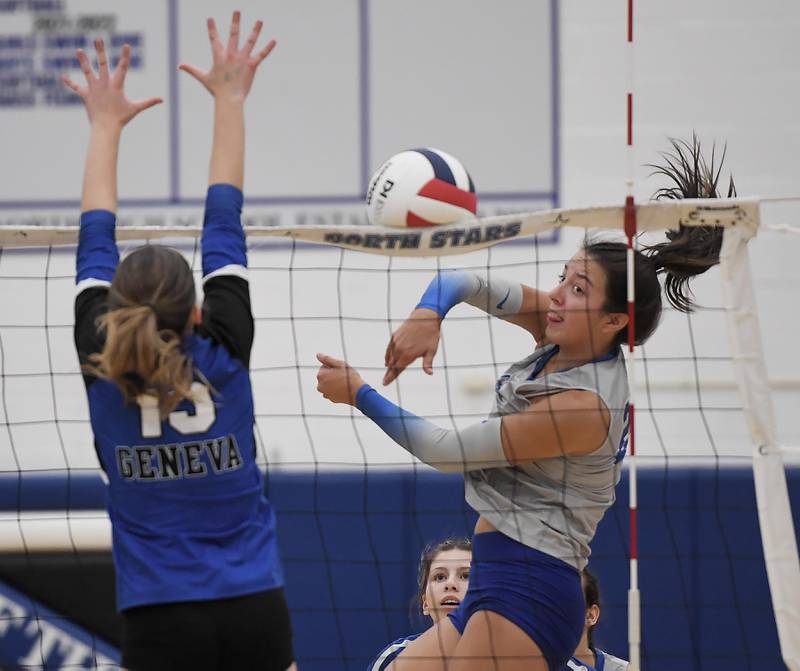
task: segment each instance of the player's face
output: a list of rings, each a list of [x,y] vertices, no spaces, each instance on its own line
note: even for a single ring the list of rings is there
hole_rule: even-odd
[[[430,616],[435,624],[460,605],[467,591],[470,571],[471,552],[454,548],[438,553],[432,562],[422,603],[423,614]]]
[[[546,336],[549,341],[557,344],[564,348],[577,349],[589,347],[592,356],[599,356],[607,352],[620,326],[620,319],[626,323],[626,316],[607,313],[602,309],[605,303],[607,279],[605,270],[582,249],[572,257],[564,267],[558,283],[548,294],[551,302],[547,314]]]

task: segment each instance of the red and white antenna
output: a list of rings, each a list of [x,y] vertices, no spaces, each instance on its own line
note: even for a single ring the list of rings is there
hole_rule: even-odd
[[[640,595],[638,579],[637,474],[636,466],[635,415],[635,360],[634,356],[635,330],[635,292],[634,271],[637,223],[634,196],[635,172],[633,132],[634,44],[633,17],[633,0],[628,0],[627,21],[627,94],[626,98],[627,154],[628,171],[626,183],[627,189],[624,213],[624,228],[628,244],[627,257],[628,338],[629,355],[628,359],[629,407],[629,500],[630,522],[630,584],[628,594],[628,627],[630,671],[640,671],[641,617]]]

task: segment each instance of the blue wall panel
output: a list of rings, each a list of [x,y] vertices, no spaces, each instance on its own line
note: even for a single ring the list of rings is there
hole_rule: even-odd
[[[469,535],[476,516],[464,503],[462,479],[422,469],[415,472],[273,473],[267,479],[267,492],[277,511],[279,540],[284,563],[287,598],[292,609],[298,658],[304,671],[361,670],[385,643],[424,627],[421,618],[411,619],[410,602],[416,588],[417,559],[424,544],[448,535]],[[640,469],[640,578],[643,612],[643,658],[645,670],[727,671],[731,669],[773,669],[782,668],[761,546],[752,475],[748,468],[694,468]],[[617,502],[600,523],[589,567],[600,577],[604,608],[596,636],[600,647],[626,657],[628,562],[628,486],[625,478],[618,487]],[[0,510],[96,509],[104,506],[103,484],[93,475],[30,474],[0,476]],[[800,526],[800,468],[787,472],[796,528]],[[113,598],[112,584],[107,585],[109,603]]]
[[[461,478],[422,471],[415,473],[380,473],[314,476],[277,474],[269,478],[269,491],[280,518],[279,534],[287,575],[287,596],[293,609],[299,659],[311,661],[310,669],[361,669],[385,643],[422,627],[421,620],[409,621],[409,602],[414,591],[417,559],[424,543],[451,534],[468,535],[476,516],[464,504]],[[646,670],[657,671],[679,668],[694,671],[782,668],[761,547],[751,470],[742,468],[710,469],[669,468],[640,470],[640,574],[643,610],[643,651]],[[590,568],[600,576],[604,603],[603,617],[596,634],[600,646],[625,657],[627,646],[628,526],[627,481],[618,487],[618,501],[602,521],[594,542]],[[797,526],[800,507],[800,470],[788,472]],[[318,609],[328,609],[324,626]],[[319,561],[309,565],[309,554]]]

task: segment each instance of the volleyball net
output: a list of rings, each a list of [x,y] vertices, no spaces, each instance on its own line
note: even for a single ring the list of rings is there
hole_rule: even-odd
[[[289,601],[295,621],[298,660],[306,668],[363,668],[370,655],[408,629],[408,609],[418,548],[437,535],[468,533],[473,520],[452,477],[439,476],[392,443],[373,423],[348,407],[331,405],[316,392],[317,351],[344,358],[378,389],[388,338],[410,313],[435,271],[458,267],[543,288],[552,287],[570,255],[587,237],[623,239],[623,206],[507,215],[429,229],[381,229],[373,227],[247,227],[251,294],[257,333],[251,361],[259,461],[267,473],[268,495],[276,507]],[[628,455],[618,503],[601,525],[589,564],[607,582],[604,624],[621,657],[627,653],[627,571],[619,568],[638,538],[638,572],[642,573],[643,668],[689,668],[684,661],[717,655],[720,664],[746,659],[751,668],[762,668],[777,637],[789,665],[800,659],[800,577],[792,513],[762,351],[746,244],[759,228],[759,202],[752,198],[649,203],[637,207],[637,227],[645,239],[682,224],[725,226],[721,264],[693,284],[699,308],[688,316],[667,308],[658,331],[630,360],[636,411],[635,454]],[[23,563],[43,554],[90,555],[109,551],[111,539],[83,387],[72,339],[76,226],[19,225],[0,229],[0,552]],[[415,365],[383,392],[396,403],[449,429],[484,419],[491,408],[496,378],[533,349],[530,335],[463,304],[447,315],[432,377]],[[121,254],[149,241],[169,244],[184,254],[200,280],[199,228],[127,225],[122,218],[117,236]],[[62,626],[58,615],[29,617],[8,606],[0,611],[0,631]],[[703,619],[717,614],[737,641],[698,641]],[[764,565],[772,601],[750,594],[741,580]],[[767,639],[754,638],[750,621],[774,613],[775,629],[759,625]],[[684,621],[662,643],[656,622],[663,617]],[[637,529],[630,529],[626,510],[631,490],[641,509]],[[703,586],[699,580],[711,574],[721,583]],[[631,612],[632,639],[640,615]],[[758,537],[745,530],[758,519]]]

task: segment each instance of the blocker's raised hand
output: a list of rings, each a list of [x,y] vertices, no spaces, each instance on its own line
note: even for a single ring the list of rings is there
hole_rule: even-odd
[[[239,49],[240,11],[234,11],[227,46],[222,43],[213,17],[207,20],[208,34],[211,45],[213,61],[211,69],[207,72],[189,64],[181,64],[179,68],[191,75],[206,87],[215,98],[223,97],[244,100],[249,93],[257,68],[276,46],[276,40],[270,40],[263,49],[253,55],[253,51],[261,31],[263,23],[259,20],[255,24],[243,47]]]
[[[129,101],[124,92],[124,84],[130,60],[130,45],[124,44],[121,57],[113,73],[110,74],[103,39],[96,39],[95,44],[98,66],[97,75],[93,70],[86,53],[81,49],[77,50],[76,55],[86,79],[86,86],[81,86],[66,75],[61,75],[61,81],[83,99],[91,124],[106,124],[119,127],[123,126],[140,112],[162,102],[162,98],[152,98],[140,101]]]

